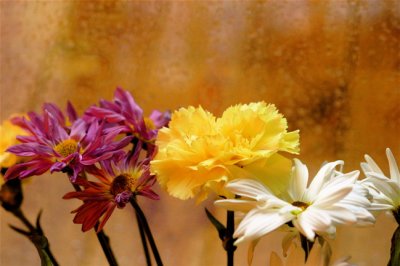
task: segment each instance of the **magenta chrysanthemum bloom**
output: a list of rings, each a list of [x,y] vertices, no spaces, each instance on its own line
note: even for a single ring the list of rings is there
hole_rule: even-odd
[[[170,119],[170,111],[162,112],[155,110],[151,113],[149,117],[144,117],[143,111],[134,100],[130,93],[120,88],[117,88],[114,95],[114,102],[103,100],[100,101],[100,107],[94,106],[90,107],[84,114],[88,117],[93,116],[99,119],[105,119],[107,122],[113,124],[107,126],[106,132],[115,131],[119,133],[125,133],[134,135],[137,138],[147,144],[152,144],[155,140],[159,129],[167,125]]]
[[[11,147],[7,150],[19,156],[30,157],[26,162],[15,165],[8,170],[4,178],[7,180],[18,177],[21,179],[36,175],[40,175],[48,171],[63,171],[69,174],[72,182],[75,182],[77,176],[84,168],[102,160],[105,160],[124,152],[121,149],[130,143],[132,137],[126,137],[118,141],[113,140],[117,134],[112,133],[105,135],[103,133],[103,125],[96,121],[89,123],[81,119],[77,119],[76,113],[70,104],[67,111],[69,119],[67,121],[62,113],[55,105],[49,104],[45,104],[43,108],[43,116],[33,112],[28,114],[29,120],[23,117],[13,120],[15,124],[26,130],[30,134],[27,136],[18,136],[17,139],[22,143]],[[67,124],[72,123],[70,127]]]
[[[151,189],[156,180],[154,175],[150,175],[149,167],[150,157],[139,161],[139,156],[141,149],[141,142],[136,147],[134,154],[126,154],[121,160],[116,163],[109,161],[100,162],[101,168],[93,167],[87,171],[101,182],[95,182],[80,178],[77,179],[77,184],[84,187],[84,191],[72,192],[68,193],[62,198],[67,199],[77,198],[85,202],[79,208],[73,211],[76,215],[73,221],[78,224],[82,224],[82,231],[87,231],[94,227],[98,221],[100,222],[96,232],[100,232],[116,207],[122,208],[136,195],[141,195],[158,201],[159,196]]]

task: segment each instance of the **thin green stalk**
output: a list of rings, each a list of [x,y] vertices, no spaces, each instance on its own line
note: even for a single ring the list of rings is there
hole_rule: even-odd
[[[103,230],[100,230],[96,235],[106,257],[109,264],[109,265],[114,266],[118,266],[118,264],[115,257],[110,245],[109,241],[109,237],[105,234]],[[95,226],[95,229],[96,231],[99,224],[97,223]]]
[[[146,257],[146,262],[147,266],[151,266],[151,260],[148,246],[147,245],[146,235],[143,229],[142,223],[140,219],[140,217],[136,212],[136,218],[138,226],[140,237],[140,238],[142,241],[143,250]]]
[[[136,198],[132,198],[130,202],[133,207],[138,215],[139,217],[145,233],[147,237],[154,256],[156,262],[158,266],[162,266],[163,264],[159,253],[152,234],[146,218],[143,212],[138,204],[135,199]]]
[[[234,253],[236,248],[235,247],[233,244],[234,242],[233,236],[234,230],[234,211],[227,211],[227,230],[226,243],[225,247],[227,254],[227,265],[229,266],[233,266],[234,264]]]
[[[140,216],[139,215],[136,211],[135,211],[138,227],[138,228],[140,235],[143,248],[145,254],[146,262],[147,265],[150,266],[152,265],[151,260],[150,254],[149,251],[147,244],[146,236],[144,231]]]

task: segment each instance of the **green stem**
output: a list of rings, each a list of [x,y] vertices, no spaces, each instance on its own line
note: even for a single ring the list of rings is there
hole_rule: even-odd
[[[109,237],[105,234],[103,230],[100,230],[96,235],[101,246],[109,264],[109,265],[113,266],[117,266],[118,264],[116,260],[115,256],[111,248],[109,241]],[[95,226],[95,229],[96,231],[99,224],[98,222]]]
[[[50,260],[53,264],[54,266],[58,266],[59,265],[55,258],[50,249],[49,244],[44,248],[45,254],[47,254]]]
[[[234,241],[233,235],[234,231],[234,211],[227,211],[227,231],[225,248],[227,255],[227,265],[229,266],[233,266],[234,264],[234,254],[236,247],[233,245]]]
[[[393,235],[391,241],[391,248],[390,259],[388,263],[388,266],[399,266],[400,264],[400,226],[398,226]]]
[[[145,254],[146,262],[147,265],[149,266],[153,265],[151,263],[151,259],[147,243],[146,238],[146,237],[141,220],[141,219],[138,213],[135,211],[138,227],[143,248]]]
[[[158,266],[162,266],[163,264],[159,253],[152,234],[146,218],[143,212],[137,202],[135,198],[132,198],[130,202],[139,217],[143,229],[148,239],[151,248],[155,259]]]

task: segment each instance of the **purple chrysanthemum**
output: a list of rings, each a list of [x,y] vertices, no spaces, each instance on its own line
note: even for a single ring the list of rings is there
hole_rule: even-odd
[[[8,151],[19,156],[29,157],[26,162],[15,165],[8,170],[4,178],[7,180],[18,177],[22,179],[30,176],[43,174],[49,170],[52,172],[57,171],[64,171],[69,174],[72,182],[75,182],[77,176],[84,168],[102,160],[106,160],[124,151],[120,150],[131,142],[132,137],[126,137],[118,141],[113,140],[118,133],[111,132],[107,135],[103,134],[103,125],[94,119],[91,123],[77,118],[76,112],[69,103],[67,110],[68,116],[68,121],[64,116],[60,110],[53,104],[45,104],[43,108],[43,116],[33,112],[28,113],[29,120],[23,117],[14,119],[14,123],[27,131],[30,135],[16,137],[22,143],[9,148]]]
[[[152,145],[154,149],[154,142],[160,128],[167,125],[170,119],[170,111],[162,112],[155,110],[151,113],[149,117],[144,117],[142,109],[137,104],[130,93],[120,88],[117,88],[114,95],[114,99],[112,102],[101,99],[99,107],[95,106],[90,107],[85,113],[86,117],[94,117],[106,120],[109,124],[105,130],[107,132],[117,131],[119,133],[131,134],[148,146]]]
[[[101,230],[109,218],[116,207],[122,208],[136,195],[141,195],[158,201],[159,196],[151,189],[156,180],[154,175],[150,175],[149,164],[151,158],[146,158],[139,161],[139,156],[141,149],[140,141],[136,146],[133,154],[128,153],[117,162],[109,161],[108,160],[100,162],[101,168],[91,167],[87,172],[96,177],[100,182],[89,181],[82,178],[78,178],[76,183],[84,188],[84,191],[71,192],[66,194],[63,198],[68,199],[76,198],[82,200],[83,204],[77,209],[73,211],[76,215],[73,221],[78,224],[82,224],[82,231],[87,231],[94,227],[100,221],[97,231]]]

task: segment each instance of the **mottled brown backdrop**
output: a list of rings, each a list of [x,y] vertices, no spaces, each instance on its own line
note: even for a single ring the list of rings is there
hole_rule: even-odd
[[[313,174],[324,160],[345,159],[347,171],[359,168],[364,153],[370,154],[386,168],[385,148],[389,146],[400,161],[400,123],[399,60],[400,13],[399,2],[378,0],[360,1],[308,1],[302,0],[280,1],[152,1],[21,1],[1,0],[0,64],[1,120],[16,112],[39,111],[42,103],[50,101],[63,106],[69,98],[81,111],[101,98],[110,99],[117,85],[129,90],[148,114],[153,108],[173,110],[181,106],[200,104],[218,115],[231,104],[262,100],[276,104],[289,120],[290,129],[301,129],[301,159],[309,165]],[[177,201],[158,189],[162,198],[160,202],[142,201],[166,265],[181,266],[225,265],[225,257],[216,233],[205,218],[203,207],[207,206],[224,220],[224,212],[214,208],[211,201],[196,206],[194,201]],[[73,225],[70,211],[79,205],[79,201],[65,201],[60,198],[71,189],[65,176],[61,174],[47,175],[33,178],[25,187],[25,202],[23,209],[31,220],[43,208],[43,226],[56,256],[63,265],[107,265],[93,232],[81,233],[79,225]],[[337,238],[332,243],[335,258],[351,254],[353,262],[367,266],[385,265],[388,259],[390,238],[396,224],[391,217],[380,215],[374,228],[348,228],[339,230]],[[105,228],[121,265],[145,265],[132,209],[115,212]],[[40,265],[34,246],[8,228],[8,224],[19,224],[15,218],[1,210],[0,265]],[[267,265],[271,249],[280,253],[282,233],[276,232],[264,238],[256,250],[255,265]],[[240,246],[236,254],[237,265],[246,265],[246,246]]]

